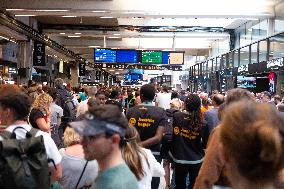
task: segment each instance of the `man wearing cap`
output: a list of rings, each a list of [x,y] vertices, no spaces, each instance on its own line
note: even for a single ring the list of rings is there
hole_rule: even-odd
[[[71,122],[70,125],[72,127],[82,136],[82,144],[86,160],[92,160],[96,159],[99,165],[100,172],[98,176],[94,182],[91,188],[94,189],[138,189],[137,181],[134,175],[125,163],[122,157],[120,147],[126,131],[127,125],[127,120],[123,117],[121,113],[117,107],[113,105],[106,105],[100,106],[90,107],[88,112],[81,121]]]

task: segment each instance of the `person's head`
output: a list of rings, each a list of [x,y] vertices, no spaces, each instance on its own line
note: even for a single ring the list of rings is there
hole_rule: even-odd
[[[189,114],[190,126],[196,128],[200,128],[202,120],[201,119],[201,114],[200,110],[201,106],[201,100],[198,95],[194,94],[190,94],[190,96],[189,94],[185,100],[185,110],[190,113]]]
[[[177,91],[173,91],[171,94],[171,99],[178,98],[179,98],[179,95]]]
[[[142,102],[149,101],[153,101],[155,96],[155,87],[151,84],[146,84],[142,86],[140,90],[140,97]]]
[[[276,95],[273,97],[274,101],[275,105],[276,105],[281,102],[281,97],[278,95]]]
[[[30,97],[26,94],[20,90],[20,88],[14,85],[1,85],[0,88],[0,124],[3,125],[9,125],[18,120],[22,120],[26,121],[30,111],[31,103],[32,103]]]
[[[65,147],[74,146],[72,145],[80,144],[81,138],[80,136],[74,129],[70,127],[66,127],[66,128],[64,132],[64,137],[63,142]]]
[[[95,97],[95,96],[97,92],[97,87],[95,86],[90,86],[92,87],[87,87],[85,91],[87,96],[90,97]]]
[[[131,98],[133,96],[132,91],[133,90],[129,88],[128,90],[127,88],[127,93],[128,99],[130,97]]]
[[[48,88],[50,89],[46,92],[52,97],[54,103],[58,98],[58,94],[55,88]]]
[[[52,97],[48,94],[47,93],[43,93],[43,94],[38,95],[34,101],[32,105],[32,107],[38,109],[42,111],[47,111],[50,107],[50,106],[53,101]]]
[[[136,176],[137,180],[141,180],[145,175],[145,170],[144,172],[141,159],[141,155],[145,157],[142,158],[146,158],[149,167],[149,164],[146,156],[139,145],[138,146],[138,142],[140,142],[140,137],[138,131],[132,126],[128,126],[130,127],[127,127],[125,138],[121,145],[122,145],[122,154],[123,158],[128,166],[135,176]]]
[[[74,122],[69,123],[82,137],[82,143],[85,155],[85,159],[90,160],[97,159],[98,161],[102,161],[108,157],[112,157],[114,153],[120,152],[120,144],[125,135],[126,129],[128,125],[126,118],[122,115],[120,110],[116,106],[112,105],[105,105],[103,106],[99,106],[89,107],[89,111],[85,115],[82,120]]]
[[[170,108],[178,110],[181,110],[182,107],[180,106],[182,106],[180,100],[176,98],[172,100],[171,100],[170,104]]]
[[[230,179],[233,180],[236,174],[241,176],[250,182],[254,183],[261,182],[265,183],[275,179],[279,171],[283,168],[284,158],[284,121],[273,106],[266,104],[258,103],[251,101],[245,100],[240,102],[234,103],[227,107],[221,126],[221,132],[220,137],[223,148],[223,151],[226,162],[228,174]]]
[[[61,89],[64,88],[64,84],[63,86],[64,82],[63,79],[59,78],[56,78],[54,82],[54,86],[57,88]]]
[[[262,102],[267,103],[271,101],[271,95],[268,91],[264,91],[262,94]]]
[[[95,98],[96,96],[96,101],[97,105],[104,105],[106,101],[106,97],[104,92],[102,91],[100,91],[96,93]]]
[[[112,90],[110,95],[109,98],[112,99],[117,99],[119,95],[119,92],[116,90]]]
[[[162,85],[161,91],[167,93],[168,93],[169,88],[168,87],[167,85]]]
[[[215,94],[217,95],[213,95],[212,100],[212,105],[216,107],[218,107],[222,104],[224,103],[224,96],[220,94]]]
[[[223,104],[219,105],[218,110],[218,119],[221,120],[223,119],[225,107],[226,107],[225,104],[226,103],[221,103]]]
[[[227,106],[232,103],[235,102],[242,100],[255,101],[254,97],[248,90],[239,88],[234,88],[236,89],[232,89],[227,92],[227,95],[225,99],[225,105]]]

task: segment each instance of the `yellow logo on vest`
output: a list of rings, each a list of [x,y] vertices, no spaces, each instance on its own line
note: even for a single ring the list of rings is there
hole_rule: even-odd
[[[174,127],[174,134],[177,135],[181,132],[180,131],[178,127]]]
[[[134,126],[136,123],[136,119],[134,118],[130,118],[129,121],[129,126]]]

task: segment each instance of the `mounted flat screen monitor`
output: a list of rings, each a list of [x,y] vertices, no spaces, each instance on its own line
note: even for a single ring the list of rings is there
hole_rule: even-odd
[[[251,89],[256,88],[256,77],[249,77],[241,76],[237,76],[237,86],[238,88]]]
[[[163,64],[176,65],[183,65],[184,61],[184,52],[170,52],[165,51],[161,52],[163,53],[163,62],[162,62]]]
[[[136,50],[117,50],[116,59],[117,57],[117,62],[120,63],[138,63],[138,55]]]
[[[111,63],[115,63],[116,61],[116,50],[108,49],[95,49],[94,54],[94,61],[96,62]]]
[[[163,59],[162,55],[162,51],[142,51],[141,54],[142,64],[162,64],[162,59]]]

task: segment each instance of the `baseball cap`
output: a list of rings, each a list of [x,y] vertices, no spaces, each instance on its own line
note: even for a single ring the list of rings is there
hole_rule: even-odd
[[[107,122],[99,119],[97,118],[93,115],[89,113],[85,113],[87,114],[84,114],[83,119],[79,121],[70,122],[69,125],[77,132],[81,135],[84,136],[93,136],[105,133],[116,134],[118,134],[123,137],[125,136],[126,128],[124,128],[116,124]]]

